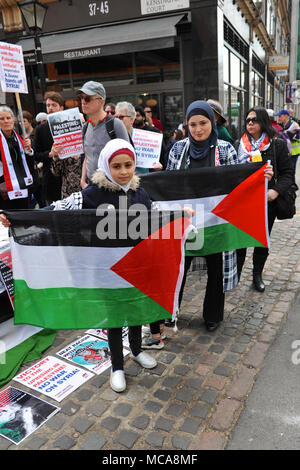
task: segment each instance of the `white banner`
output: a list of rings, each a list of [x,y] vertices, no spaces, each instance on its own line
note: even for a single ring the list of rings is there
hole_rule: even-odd
[[[23,56],[22,47],[14,44],[4,43],[6,42],[0,42],[0,80],[2,92],[23,93],[28,93],[27,83]]]
[[[47,116],[52,136],[55,143],[63,147],[63,149],[59,156],[60,160],[83,153],[82,130],[82,123],[79,108],[73,108],[53,113]]]
[[[162,133],[147,131],[140,129],[134,128],[133,131],[132,138],[134,145],[135,151],[137,158],[137,162],[136,166],[140,168],[153,168],[154,164],[159,162],[163,137]]]
[[[94,377],[94,374],[81,368],[72,365],[51,356],[46,357],[31,367],[20,374],[14,377],[14,380],[22,384],[59,402],[92,377]]]

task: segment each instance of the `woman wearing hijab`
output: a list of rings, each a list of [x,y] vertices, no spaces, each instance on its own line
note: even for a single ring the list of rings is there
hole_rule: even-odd
[[[247,113],[245,121],[245,131],[240,140],[240,144],[238,150],[238,159],[239,163],[248,163],[260,161],[264,162],[271,161],[271,165],[276,169],[276,182],[274,176],[269,182],[267,195],[268,201],[268,226],[270,234],[276,217],[276,206],[273,201],[290,186],[293,184],[293,165],[285,142],[280,138],[273,138],[276,134],[272,126],[267,110],[261,107],[255,107],[250,109]],[[268,248],[260,247],[255,247],[253,254],[253,284],[255,289],[261,293],[266,289],[262,278],[262,272],[269,253]],[[246,254],[246,249],[241,249],[237,251],[238,267],[238,275],[240,277]]]
[[[204,167],[212,167],[222,165],[230,165],[238,163],[235,150],[231,144],[223,140],[219,140],[217,136],[217,131],[213,111],[209,103],[202,101],[195,101],[188,107],[187,112],[188,136],[187,138],[174,144],[170,152],[166,170],[182,170],[193,171],[193,169]],[[205,256],[207,268],[207,283],[203,309],[203,315],[206,327],[208,331],[214,331],[220,324],[223,319],[224,313],[225,292],[236,286],[238,281],[236,261],[236,252],[232,251]],[[185,262],[185,272],[179,297],[179,304],[181,303],[187,272],[191,264],[193,257],[186,257]],[[268,167],[265,171],[266,177],[270,178],[273,174],[272,168]]]
[[[235,151],[231,144],[222,140],[218,140],[216,125],[213,111],[208,102],[198,100],[190,104],[186,113],[188,128],[188,137],[181,141],[175,143],[170,152],[166,170],[183,170],[192,171],[197,168],[236,164],[237,162],[237,156]],[[227,252],[205,256],[207,267],[207,283],[203,309],[203,316],[206,327],[208,331],[213,331],[217,329],[223,319],[224,311],[225,291],[232,289],[237,283],[236,252]],[[185,257],[185,271],[180,293],[179,298],[179,306],[181,302],[187,273],[193,259],[193,257]]]
[[[139,178],[134,174],[136,159],[134,149],[131,144],[122,139],[113,139],[107,143],[100,154],[97,171],[93,175],[91,184],[85,189],[79,192],[71,194],[69,197],[55,202],[45,209],[60,210],[95,209],[101,204],[107,204],[108,209],[118,209],[125,202],[119,197],[127,198],[127,208],[134,204],[143,204],[147,209],[151,209],[151,202],[148,195],[144,189],[139,187]],[[108,330],[108,341],[110,349],[112,365],[110,381],[111,388],[117,392],[123,392],[126,388],[126,384],[124,372],[123,360],[122,328],[112,328]],[[146,353],[141,350],[141,326],[129,326],[129,342],[132,354],[132,358],[143,367],[149,369],[154,368],[157,364],[156,360]],[[11,224],[4,214],[0,214],[0,220],[5,227]]]

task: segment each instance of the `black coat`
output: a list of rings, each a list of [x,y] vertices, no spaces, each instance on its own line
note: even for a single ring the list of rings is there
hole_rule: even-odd
[[[273,171],[277,173],[274,176],[269,183],[268,188],[276,190],[280,195],[290,186],[294,183],[294,170],[291,157],[289,155],[287,147],[285,141],[279,138],[271,139],[271,143],[269,147],[266,151],[262,151],[261,154],[264,162],[270,160],[273,167]],[[276,177],[277,181],[274,181]]]
[[[43,192],[44,198],[52,202],[61,199],[61,178],[53,175],[51,171],[51,163],[52,159],[48,157],[53,144],[53,139],[51,133],[48,122],[43,124],[38,125],[35,130],[35,135],[33,149],[34,147],[34,157],[37,162],[43,162]]]

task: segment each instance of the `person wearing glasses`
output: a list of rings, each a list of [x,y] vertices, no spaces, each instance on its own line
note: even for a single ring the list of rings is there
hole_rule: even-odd
[[[115,111],[116,105],[114,103],[110,102],[105,105],[105,107],[104,111],[113,116],[114,114],[115,116]]]
[[[115,117],[121,120],[125,126],[128,133],[129,139],[132,146],[134,147],[134,144],[132,140],[133,129],[133,125],[135,121],[136,117],[136,111],[133,105],[129,102],[119,102],[116,106],[116,110]],[[149,172],[149,169],[141,168],[137,166],[136,169],[136,174],[139,175]],[[161,170],[163,167],[161,163],[156,163],[153,169],[156,170]]]
[[[293,166],[285,141],[276,137],[276,133],[271,124],[267,110],[262,107],[253,107],[247,112],[245,122],[245,130],[240,140],[238,151],[238,163],[264,162],[271,161],[271,165],[277,169],[277,175],[275,175],[269,180],[267,196],[268,200],[268,226],[270,234],[276,217],[276,207],[274,203],[279,194],[285,191],[293,182]],[[262,272],[269,253],[268,248],[260,247],[255,247],[253,254],[253,284],[255,289],[261,293],[266,289],[262,278]],[[246,254],[246,249],[239,249],[237,253],[238,276],[240,277]]]
[[[100,82],[90,81],[84,84],[82,88],[78,90],[77,94],[81,101],[82,112],[88,116],[88,122],[85,128],[84,126],[83,143],[85,156],[82,167],[81,182],[81,188],[85,189],[91,180],[92,176],[97,169],[98,159],[101,151],[107,143],[113,138],[120,138],[129,142],[128,132],[121,120],[116,119],[104,111],[104,107],[106,96],[106,92],[104,87]]]
[[[163,132],[163,127],[160,121],[152,115],[152,111],[151,107],[147,106],[144,108],[145,116],[146,114],[146,119],[149,125],[152,126],[156,127],[160,132]]]

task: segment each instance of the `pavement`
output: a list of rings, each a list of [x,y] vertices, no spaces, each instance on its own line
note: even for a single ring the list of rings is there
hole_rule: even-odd
[[[218,450],[236,448],[240,449],[249,448],[249,442],[259,445],[260,438],[253,442],[253,434],[242,435],[239,423],[245,423],[245,413],[249,413],[249,403],[255,386],[263,376],[269,355],[283,331],[289,331],[290,312],[299,313],[300,271],[300,200],[297,214],[292,220],[276,221],[271,236],[271,251],[264,270],[266,292],[258,293],[252,287],[252,249],[249,250],[239,286],[226,295],[225,318],[219,329],[211,333],[205,330],[202,318],[202,305],[206,281],[205,275],[199,279],[198,273],[189,273],[178,323],[178,332],[168,327],[164,349],[150,352],[158,360],[158,366],[151,370],[143,370],[129,356],[124,363],[128,389],[119,394],[112,391],[109,384],[109,370],[100,375],[96,375],[58,404],[42,394],[36,395],[43,399],[61,407],[61,411],[44,424],[18,446],[0,436],[0,450],[115,450],[126,451],[130,450],[183,451]],[[284,385],[279,374],[277,385],[270,389],[264,405],[265,415],[271,422],[271,432],[278,433],[276,417],[283,405],[284,393],[279,392]],[[85,330],[60,330],[51,348],[46,351],[43,356],[52,355],[85,333]],[[292,351],[290,339],[288,343],[289,354],[285,361],[296,367],[291,361]],[[9,385],[31,391],[12,380]],[[252,422],[260,418],[260,422],[265,421],[256,413],[252,413]],[[294,408],[296,424],[300,420]],[[277,374],[283,373],[278,363]],[[274,448],[274,442],[269,441],[270,448]],[[21,371],[33,364],[28,363]],[[276,446],[280,446],[280,441],[276,440]]]

